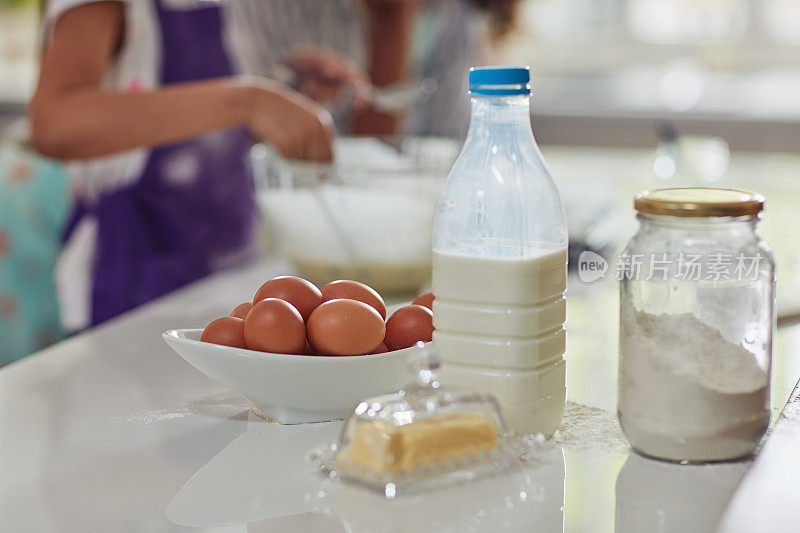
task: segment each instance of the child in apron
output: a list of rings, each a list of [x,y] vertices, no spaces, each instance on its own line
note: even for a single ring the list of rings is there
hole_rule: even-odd
[[[224,47],[223,16],[218,3],[169,0],[89,3],[78,0],[50,0],[46,20],[52,47],[69,48],[87,37],[80,30],[83,16],[95,23],[122,18],[121,45],[95,93],[97,104],[83,104],[98,114],[98,129],[107,128],[115,142],[101,136],[72,148],[59,148],[48,136],[53,123],[74,130],[74,136],[94,135],[93,126],[81,131],[79,112],[70,119],[59,117],[56,105],[67,91],[49,89],[66,59],[58,62],[58,48],[50,59],[45,51],[39,90],[31,106],[34,145],[49,154],[79,161],[67,166],[75,185],[76,205],[65,232],[65,247],[58,264],[56,276],[65,328],[75,330],[101,322],[227,266],[238,264],[253,257],[256,209],[248,156],[253,136],[272,142],[288,156],[323,160],[330,157],[329,145],[311,154],[301,141],[319,146],[330,141],[329,124],[320,108],[271,85],[254,96],[261,86],[257,84],[235,94],[222,79],[236,85],[231,60]],[[107,127],[105,111],[90,108],[109,98],[121,117],[129,110],[119,99],[126,96],[143,110],[118,127]],[[146,96],[156,103],[171,86],[185,91],[185,96],[161,107],[138,97]],[[289,143],[282,144],[280,126],[305,124]],[[206,108],[229,101],[241,114],[224,107],[212,114]],[[105,157],[82,158],[88,151]],[[163,129],[148,127],[147,122],[164,125]],[[277,126],[268,122],[273,109]],[[164,115],[175,112],[175,120],[166,120]],[[108,95],[108,84],[120,93]],[[246,113],[260,113],[256,121]],[[240,93],[246,96],[239,102],[234,97]],[[194,83],[211,79],[205,86]]]

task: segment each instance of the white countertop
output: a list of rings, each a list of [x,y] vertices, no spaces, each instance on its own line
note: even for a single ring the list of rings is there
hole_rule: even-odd
[[[266,261],[244,269],[210,278],[0,371],[0,522],[4,531],[216,531],[327,531],[522,530],[579,532],[710,531],[752,462],[746,461],[710,466],[680,466],[645,459],[630,453],[615,420],[616,328],[615,282],[575,288],[569,299],[568,387],[570,400],[565,429],[536,465],[516,473],[420,498],[387,502],[356,490],[329,484],[303,461],[308,450],[336,439],[341,422],[280,427],[255,415],[246,399],[205,377],[173,353],[159,335],[168,328],[202,326],[247,298],[262,281],[292,269],[281,261]],[[789,356],[800,343],[800,328],[782,328],[776,341],[774,404],[781,408],[800,372],[800,364]],[[736,511],[752,518],[762,514],[744,495],[734,500]],[[771,483],[769,464],[758,477],[750,475],[747,484]],[[783,430],[782,437],[796,448],[799,436]],[[797,523],[797,509],[790,509],[782,524]]]

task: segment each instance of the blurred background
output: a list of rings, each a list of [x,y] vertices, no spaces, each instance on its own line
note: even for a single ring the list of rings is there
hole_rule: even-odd
[[[800,221],[800,0],[551,0],[421,1],[413,27],[409,86],[417,90],[388,102],[408,109],[391,142],[345,139],[336,144],[341,188],[390,194],[397,216],[422,221],[423,238],[437,190],[461,141],[469,115],[465,69],[471,64],[531,64],[534,132],[561,192],[569,218],[571,243],[575,253],[588,248],[612,258],[635,228],[631,206],[634,192],[661,186],[697,185],[732,186],[758,190],[768,198],[762,233],[775,249],[779,265],[779,307],[782,320],[792,320],[800,311],[800,261],[793,229]],[[0,0],[0,340],[1,362],[9,362],[61,338],[52,279],[60,232],[68,211],[70,186],[59,164],[36,155],[26,144],[24,117],[37,80],[41,37],[39,1]],[[425,246],[408,241],[409,251],[389,260],[393,247],[374,249],[355,262],[353,254],[366,249],[356,236],[371,215],[352,208],[344,218],[333,219],[326,205],[349,201],[338,192],[283,198],[287,191],[306,188],[322,179],[316,169],[285,169],[267,146],[256,145],[253,154],[267,253],[285,253],[305,274],[318,279],[348,275],[379,285],[389,276],[385,290],[413,290],[425,284],[426,274],[407,262],[419,251],[421,264],[427,261]],[[440,45],[448,18],[441,5],[461,6],[465,22],[483,24],[482,40],[467,53]],[[265,58],[276,53],[234,26],[244,70],[281,79],[281,71]],[[336,264],[310,260],[286,244],[309,238],[323,226],[332,233],[322,241],[337,242],[344,251]],[[309,221],[308,236],[285,224],[292,200],[319,213],[318,222]],[[446,64],[450,54],[457,55],[452,76],[437,79],[424,66]],[[392,227],[387,222],[385,232],[373,224],[367,239],[386,242]],[[330,106],[342,133],[355,128],[344,123],[335,104]],[[324,20],[313,12],[305,16],[321,25],[317,35],[326,35]],[[417,139],[436,137],[433,151]],[[350,59],[365,64],[357,49]],[[393,170],[403,175],[398,180],[385,173]],[[569,291],[580,292],[583,288],[573,282]],[[406,274],[407,285],[393,283]],[[339,43],[338,52],[347,53],[347,45]],[[430,181],[410,183],[410,176]],[[403,190],[408,207],[398,197]]]
[[[734,149],[795,150],[800,132],[800,67],[797,56],[800,45],[800,0],[521,0],[509,33],[497,44],[495,57],[511,64],[533,65],[537,137],[540,143],[563,142],[614,145],[650,145],[656,140],[652,121],[662,118],[676,121],[681,132],[723,135]],[[4,124],[22,112],[36,81],[39,34],[38,0],[0,0],[0,108]]]

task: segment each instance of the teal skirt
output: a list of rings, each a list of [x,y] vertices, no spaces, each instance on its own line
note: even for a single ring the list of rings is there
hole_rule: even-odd
[[[52,344],[64,336],[60,326],[54,279],[54,266],[61,244],[61,231],[67,215],[69,203],[68,180],[60,165],[16,144],[0,144],[0,365],[12,362]]]

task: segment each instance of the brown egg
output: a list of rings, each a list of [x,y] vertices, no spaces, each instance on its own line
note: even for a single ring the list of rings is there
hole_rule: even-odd
[[[284,300],[293,305],[300,313],[304,321],[306,321],[315,308],[323,301],[321,292],[315,285],[305,279],[293,276],[281,276],[272,279],[263,284],[256,293],[253,302],[254,304],[266,298],[276,298]]]
[[[369,353],[373,354],[376,354],[385,353],[389,351],[386,345],[382,342],[378,347],[371,352]]]
[[[382,318],[374,308],[362,302],[348,299],[335,299],[323,303],[315,310],[309,318],[307,326],[308,340],[319,355],[361,355],[371,353],[382,343],[385,333],[385,324]]]
[[[257,350],[274,353],[293,354],[303,354],[306,340],[306,329],[302,317],[297,309],[287,302],[276,298],[268,298],[255,303],[244,321],[244,335],[249,349]]]
[[[384,342],[390,351],[411,347],[418,341],[428,342],[432,340],[433,326],[433,314],[431,310],[424,306],[412,304],[401,308],[394,312],[387,322]]]
[[[245,319],[248,312],[253,306],[252,302],[244,302],[236,307],[230,314],[229,316],[238,318]]]
[[[420,305],[427,308],[432,310],[432,303],[435,298],[432,292],[428,292],[420,296],[411,303],[415,305]]]
[[[201,341],[210,343],[239,348],[247,348],[244,332],[244,319],[233,317],[223,317],[213,321],[205,327],[201,336]]]
[[[328,283],[321,289],[323,302],[335,299],[349,299],[359,301],[371,306],[380,314],[381,318],[385,320],[386,316],[386,307],[383,299],[376,291],[367,285],[356,281],[346,280],[339,280]]]

